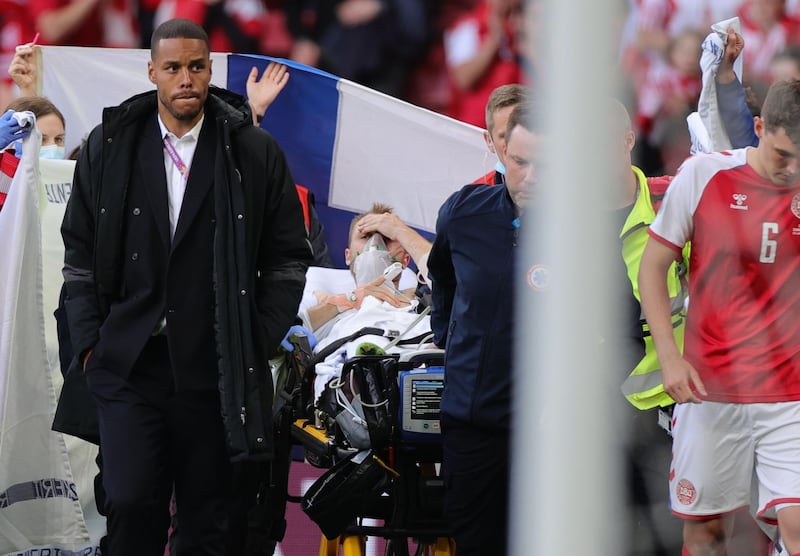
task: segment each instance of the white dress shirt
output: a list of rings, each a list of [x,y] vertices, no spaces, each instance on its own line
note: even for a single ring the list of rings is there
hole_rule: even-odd
[[[165,146],[163,152],[167,186],[170,230],[170,239],[174,236],[179,217],[188,177],[188,171],[185,177],[181,172],[179,166],[174,163]],[[179,138],[173,133],[167,130],[159,114],[158,121],[161,132],[162,141],[170,140],[175,148],[176,153],[187,169],[190,169],[196,148],[199,135],[205,116],[204,114],[196,125],[188,132]]]

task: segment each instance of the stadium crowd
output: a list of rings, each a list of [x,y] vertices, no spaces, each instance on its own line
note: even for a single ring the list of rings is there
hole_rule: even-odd
[[[483,108],[490,92],[500,84],[525,81],[535,87],[537,75],[537,51],[523,46],[534,38],[541,13],[540,0],[524,1],[527,18],[522,18],[522,0],[325,0],[111,0],[0,0],[0,67],[7,67],[17,45],[29,43],[36,35],[38,44],[49,45],[148,48],[154,26],[172,17],[184,17],[200,24],[209,32],[212,50],[259,54],[286,58],[315,66],[411,102],[483,127]],[[702,83],[698,63],[702,40],[713,23],[738,15],[747,47],[744,57],[744,82],[751,94],[753,106],[759,106],[769,85],[776,77],[800,76],[800,0],[616,0],[619,11],[619,78],[626,92],[623,100],[632,115],[639,138],[633,160],[649,174],[673,174],[688,150],[689,140],[684,117],[695,109]],[[5,106],[17,94],[7,76],[0,90],[0,105]]]

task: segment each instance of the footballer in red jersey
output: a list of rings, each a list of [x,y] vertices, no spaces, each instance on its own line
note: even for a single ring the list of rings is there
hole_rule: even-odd
[[[684,544],[691,554],[721,554],[733,515],[750,507],[753,476],[758,481],[757,517],[779,526],[782,545],[789,554],[800,554],[800,317],[800,81],[783,81],[771,86],[754,130],[760,139],[759,147],[692,157],[685,162],[672,182],[650,232],[652,239],[645,248],[639,276],[642,304],[661,363],[664,389],[677,403],[673,416],[673,462],[670,474],[671,505],[673,513],[684,519]],[[666,284],[666,269],[687,242],[691,242],[689,293],[684,356],[680,354],[673,338]]]

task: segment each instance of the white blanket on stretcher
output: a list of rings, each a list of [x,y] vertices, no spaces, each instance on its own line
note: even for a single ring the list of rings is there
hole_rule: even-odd
[[[400,334],[405,340],[429,333],[431,329],[429,316],[424,316],[414,325],[414,321],[421,316],[404,308],[397,308],[368,295],[363,301],[360,309],[347,311],[340,316],[325,339],[319,343],[314,351],[319,352],[336,340],[350,335],[365,327],[373,327],[391,331],[393,336]],[[316,365],[315,394],[315,401],[319,398],[325,386],[331,378],[340,376],[342,367],[346,361],[355,356],[359,345],[367,342],[385,348],[393,338],[377,335],[364,335],[343,345],[323,361]],[[401,353],[418,349],[420,345],[414,344],[407,346],[394,346],[386,351],[389,353]]]

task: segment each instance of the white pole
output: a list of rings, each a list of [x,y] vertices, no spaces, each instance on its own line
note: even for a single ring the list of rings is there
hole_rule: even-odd
[[[539,22],[528,21],[529,34],[538,33],[529,53],[542,63],[535,77],[535,97],[543,108],[547,151],[539,166],[546,210],[533,221],[536,210],[528,212],[519,274],[539,263],[550,268],[549,286],[543,292],[529,286],[523,276],[518,286],[518,318],[521,322],[516,353],[511,510],[511,555],[624,555],[624,533],[620,530],[626,502],[621,482],[621,441],[625,434],[618,426],[616,411],[626,403],[618,387],[626,373],[607,361],[604,340],[613,307],[608,263],[620,261],[618,233],[610,221],[606,199],[613,184],[608,176],[614,156],[620,157],[622,137],[616,142],[608,128],[608,97],[617,96],[611,84],[617,36],[614,31],[623,2],[606,0],[527,0],[526,13]]]

